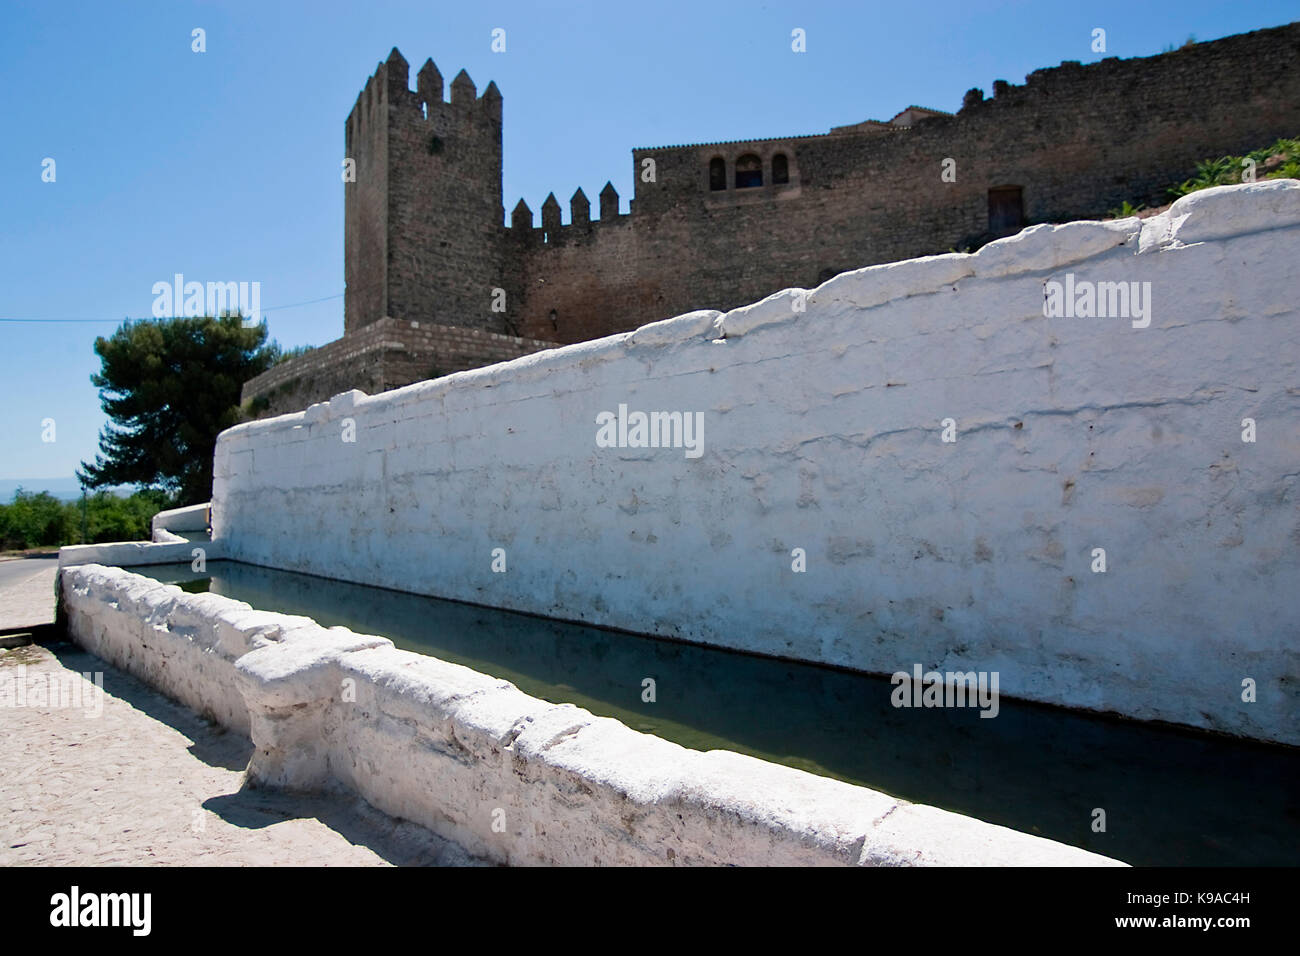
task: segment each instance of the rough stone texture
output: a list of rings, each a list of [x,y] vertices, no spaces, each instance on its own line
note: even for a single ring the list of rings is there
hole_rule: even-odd
[[[706,312],[370,397],[352,391],[296,414],[234,427],[217,441],[213,533],[232,559],[866,671],[998,671],[1005,695],[1300,744],[1300,606],[1291,598],[1300,570],[1296,486],[1300,320],[1294,263],[1300,250],[1300,182],[1285,180],[1200,191],[1150,219],[1035,227],[979,251],[877,266],[839,276],[806,295],[790,290],[720,316]],[[597,448],[596,416],[623,403],[632,410],[704,413],[704,455],[692,460],[679,448]],[[1045,283],[1070,275],[1086,281],[1150,282],[1154,308],[1148,329],[1121,318],[1044,318]],[[1242,419],[1258,421],[1259,441],[1242,443]],[[793,548],[806,549],[808,572],[791,573]],[[1091,572],[1095,547],[1107,549],[1108,572]],[[958,441],[941,441],[942,419],[956,419]],[[1242,679],[1258,683],[1258,702],[1241,701]],[[506,549],[507,573],[492,572],[493,548]]]
[[[356,159],[356,181],[345,186],[345,229],[348,245],[356,254],[346,259],[345,333],[384,317],[506,332],[502,313],[492,311],[492,289],[502,284],[498,250],[504,213],[501,202],[501,97],[492,83],[480,98],[463,70],[452,83],[450,102],[444,102],[442,81],[431,61],[422,69],[417,92],[409,90],[409,67],[395,48],[362,90],[346,123],[346,156]]]
[[[312,789],[342,784],[382,811],[420,824],[474,855],[512,864],[995,865],[1104,865],[1116,862],[1085,851],[735,753],[692,751],[570,705],[553,705],[526,695],[509,683],[441,660],[398,650],[388,641],[269,612],[214,595],[192,595],[119,569],[92,565],[63,570],[61,580],[70,636],[78,642],[232,729],[250,728],[254,748],[247,771],[252,781],[279,788]]]
[[[518,271],[519,311],[510,313],[521,333],[572,344],[699,308],[731,309],[789,286],[813,286],[836,274],[871,264],[964,249],[990,238],[989,190],[1010,185],[1021,187],[1025,224],[1101,217],[1125,201],[1159,206],[1167,187],[1188,178],[1202,159],[1246,152],[1300,132],[1300,73],[1292,71],[1275,86],[1256,81],[1259,63],[1300,61],[1299,23],[1198,44],[1154,57],[1066,64],[1029,73],[1025,84],[1000,86],[996,97],[966,106],[957,115],[905,112],[893,122],[841,127],[826,135],[633,149],[635,194],[630,214],[610,223],[506,231],[505,262]],[[748,154],[762,163],[763,186],[736,189],[735,161]],[[717,157],[726,163],[728,189],[709,189],[708,164]],[[774,184],[771,165],[778,154],[789,159],[789,184]],[[956,182],[941,180],[942,162],[956,160]],[[655,182],[640,176],[645,160],[655,161]]]
[[[349,793],[301,794],[246,786],[245,770],[252,747],[248,739],[201,718],[92,655],[66,644],[0,651],[0,681],[11,679],[24,667],[26,680],[76,681],[83,674],[102,674],[103,697],[99,712],[90,717],[88,709],[33,704],[5,709],[0,737],[0,866],[136,866],[145,865],[288,866],[479,865],[462,850],[416,825],[386,816]]]
[[[280,616],[273,620],[260,617],[246,605],[210,594],[189,595],[177,587],[95,564],[60,568],[60,586],[69,637],[96,656],[162,690],[200,715],[246,736],[249,732],[248,710],[234,685],[234,660],[266,641],[280,640],[286,628],[316,626],[309,618]]]
[[[537,351],[555,347],[555,343],[487,332],[477,329],[384,318],[334,341],[276,366],[243,384],[241,402],[254,402],[253,411],[262,416],[300,410],[312,402],[355,387],[374,393],[455,372],[508,360]]]

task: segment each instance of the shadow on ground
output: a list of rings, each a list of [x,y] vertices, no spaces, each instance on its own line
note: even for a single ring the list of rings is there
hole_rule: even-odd
[[[487,865],[459,847],[417,824],[388,816],[354,795],[340,789],[312,792],[285,791],[255,787],[245,778],[239,790],[204,800],[203,807],[235,827],[257,830],[291,819],[316,819],[354,844],[366,847],[386,861],[397,866],[464,866]],[[137,679],[61,638],[44,645],[66,670],[82,674],[102,671],[104,692],[177,731],[190,741],[187,751],[207,765],[235,772],[245,771],[254,746],[249,739],[196,714]]]

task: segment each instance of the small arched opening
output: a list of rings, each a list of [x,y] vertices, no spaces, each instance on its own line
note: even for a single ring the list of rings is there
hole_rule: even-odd
[[[789,184],[789,167],[787,155],[779,153],[773,157],[772,164],[772,180],[775,185]]]
[[[725,160],[720,157],[716,157],[710,160],[709,167],[709,187],[711,191],[721,191],[726,189],[726,167]]]

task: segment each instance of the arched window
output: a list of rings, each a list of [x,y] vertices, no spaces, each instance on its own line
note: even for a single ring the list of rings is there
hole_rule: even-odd
[[[726,167],[725,160],[720,157],[716,157],[710,160],[709,167],[709,187],[711,191],[720,191],[726,189]]]
[[[772,180],[774,184],[788,184],[789,180],[789,173],[788,160],[785,154],[779,153],[773,157],[772,164]]]
[[[735,185],[737,189],[763,186],[761,161],[757,155],[748,154],[736,160],[735,171]]]

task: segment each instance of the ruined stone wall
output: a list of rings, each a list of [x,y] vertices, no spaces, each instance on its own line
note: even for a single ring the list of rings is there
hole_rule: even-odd
[[[998,671],[1005,695],[1300,744],[1300,608],[1292,594],[1300,573],[1296,462],[1300,457],[1300,290],[1293,265],[1300,251],[1300,181],[1285,180],[1196,192],[1154,218],[1035,227],[978,251],[871,267],[721,314],[708,311],[366,398],[353,392],[299,414],[235,427],[218,438],[212,528],[229,556],[246,562],[869,672]],[[699,446],[602,445],[599,419],[619,410],[678,412],[700,422]],[[1077,318],[1044,315],[1045,290],[1077,283],[1139,283],[1145,315]],[[355,443],[339,441],[343,418],[355,423]],[[1258,422],[1258,441],[1243,442],[1244,419]],[[1242,700],[1245,679],[1256,684],[1257,701]],[[498,548],[507,570],[492,570]]]
[[[633,213],[616,227],[563,228],[552,242],[540,243],[537,229],[522,244],[525,297],[513,317],[524,334],[574,342],[632,328],[695,308],[730,309],[785,287],[813,285],[834,274],[867,265],[964,248],[989,239],[988,190],[1005,184],[1022,186],[1026,223],[1098,218],[1126,200],[1161,205],[1166,187],[1190,177],[1201,159],[1251,151],[1284,136],[1300,135],[1300,70],[1278,69],[1263,83],[1259,72],[1269,64],[1300,62],[1300,23],[1199,44],[1155,57],[1064,65],[1031,73],[1023,86],[999,85],[996,97],[967,105],[957,116],[925,118],[912,128],[876,127],[824,136],[635,150]],[[734,162],[747,152],[763,158],[764,186],[752,189],[734,189]],[[729,189],[714,193],[708,189],[708,162],[717,155],[727,161]],[[771,159],[778,151],[790,157],[791,181],[786,187],[771,183]],[[941,181],[943,159],[956,160],[956,182]],[[655,183],[640,178],[645,158],[656,161]]]

